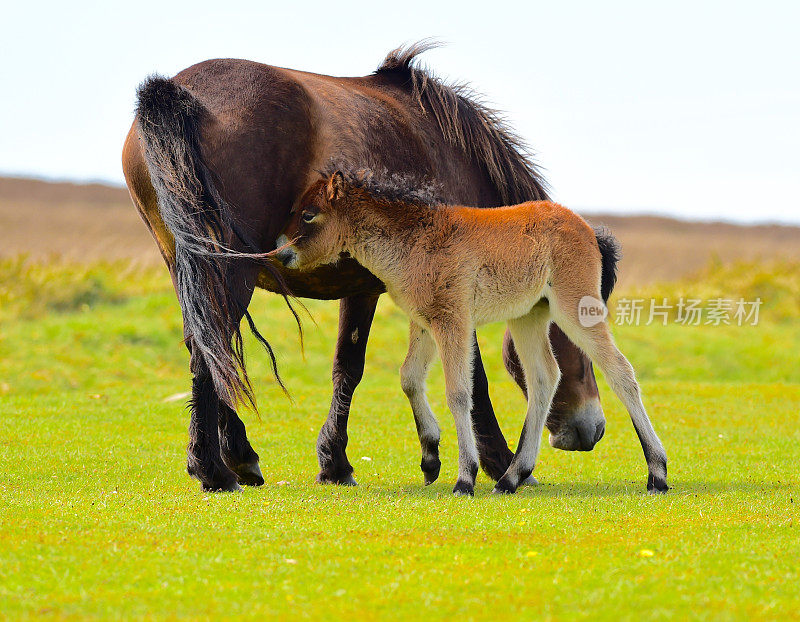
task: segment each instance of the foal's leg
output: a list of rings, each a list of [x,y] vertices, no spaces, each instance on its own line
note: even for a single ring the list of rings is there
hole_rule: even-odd
[[[425,382],[430,365],[436,355],[436,345],[430,332],[413,322],[410,322],[408,354],[401,368],[401,387],[408,398],[412,409],[422,452],[421,469],[424,475],[425,485],[431,484],[438,478],[441,465],[439,454],[440,428],[427,400]]]
[[[453,491],[455,495],[473,495],[478,466],[478,453],[470,414],[471,408],[472,382],[470,366],[470,334],[472,329],[458,323],[463,319],[451,317],[430,327],[439,349],[444,372],[448,405],[454,417],[458,439],[459,453],[459,472],[458,479]]]
[[[497,483],[494,490],[495,493],[513,493],[522,482],[528,478],[533,470],[539,453],[542,433],[558,383],[560,373],[549,343],[549,309],[543,305],[535,307],[527,316],[508,322],[508,325],[519,355],[524,373],[528,399],[526,416],[516,453],[507,471]]]
[[[377,296],[343,298],[340,303],[338,335],[332,373],[333,385],[333,396],[328,416],[318,436],[317,449],[320,471],[317,477],[317,482],[349,485],[357,485],[352,475],[353,469],[346,455],[348,417],[353,394],[363,374],[366,348],[371,324],[373,320],[378,298]]]
[[[666,492],[669,488],[666,481],[667,475],[667,458],[665,450],[653,427],[642,402],[640,389],[632,366],[616,346],[606,323],[602,322],[590,327],[581,326],[577,316],[578,304],[566,295],[553,307],[553,319],[570,339],[588,354],[590,358],[602,371],[610,387],[623,403],[628,411],[642,447],[648,467],[648,490],[653,493]]]

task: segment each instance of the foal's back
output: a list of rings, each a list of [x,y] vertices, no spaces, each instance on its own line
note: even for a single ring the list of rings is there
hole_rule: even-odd
[[[512,206],[488,209],[465,207],[440,209],[441,225],[428,230],[434,235],[448,230],[451,240],[445,245],[429,244],[427,256],[412,264],[426,292],[438,290],[441,304],[458,304],[470,306],[475,324],[512,319],[526,314],[542,297],[554,272],[561,274],[574,270],[575,261],[584,262],[592,272],[596,262],[599,271],[599,252],[593,230],[582,218],[567,208],[549,201],[534,201]],[[464,295],[460,301],[452,300]]]

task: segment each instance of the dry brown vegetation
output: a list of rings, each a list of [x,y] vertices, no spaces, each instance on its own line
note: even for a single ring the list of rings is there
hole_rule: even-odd
[[[59,257],[69,261],[92,262],[99,260],[131,259],[146,265],[156,265],[163,261],[147,229],[136,212],[126,188],[96,184],[55,183],[36,180],[0,177],[0,258],[25,254],[34,259]]]
[[[127,259],[144,266],[161,264],[160,255],[132,204],[125,188],[98,184],[55,183],[28,179],[0,178],[0,258],[25,254],[34,259],[60,257],[70,261],[87,262]],[[624,255],[620,271],[621,287],[641,286],[656,282],[676,280],[696,272],[713,260],[726,264],[739,260],[769,260],[781,258],[800,261],[800,227],[772,225],[746,226],[715,222],[705,223],[681,221],[662,217],[585,214],[592,224],[606,224],[622,242]]]

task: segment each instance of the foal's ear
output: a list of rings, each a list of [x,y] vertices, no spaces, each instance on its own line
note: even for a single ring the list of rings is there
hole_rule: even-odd
[[[337,200],[343,197],[345,193],[345,181],[343,173],[340,171],[336,171],[330,178],[327,189],[327,197],[329,201]]]

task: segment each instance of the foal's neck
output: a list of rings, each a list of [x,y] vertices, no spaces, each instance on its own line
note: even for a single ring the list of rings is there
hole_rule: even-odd
[[[449,217],[449,208],[413,203],[372,199],[356,202],[349,213],[350,226],[346,249],[354,258],[380,278],[387,278],[387,271],[397,267],[397,261],[409,254],[414,245],[424,238],[427,231]]]

